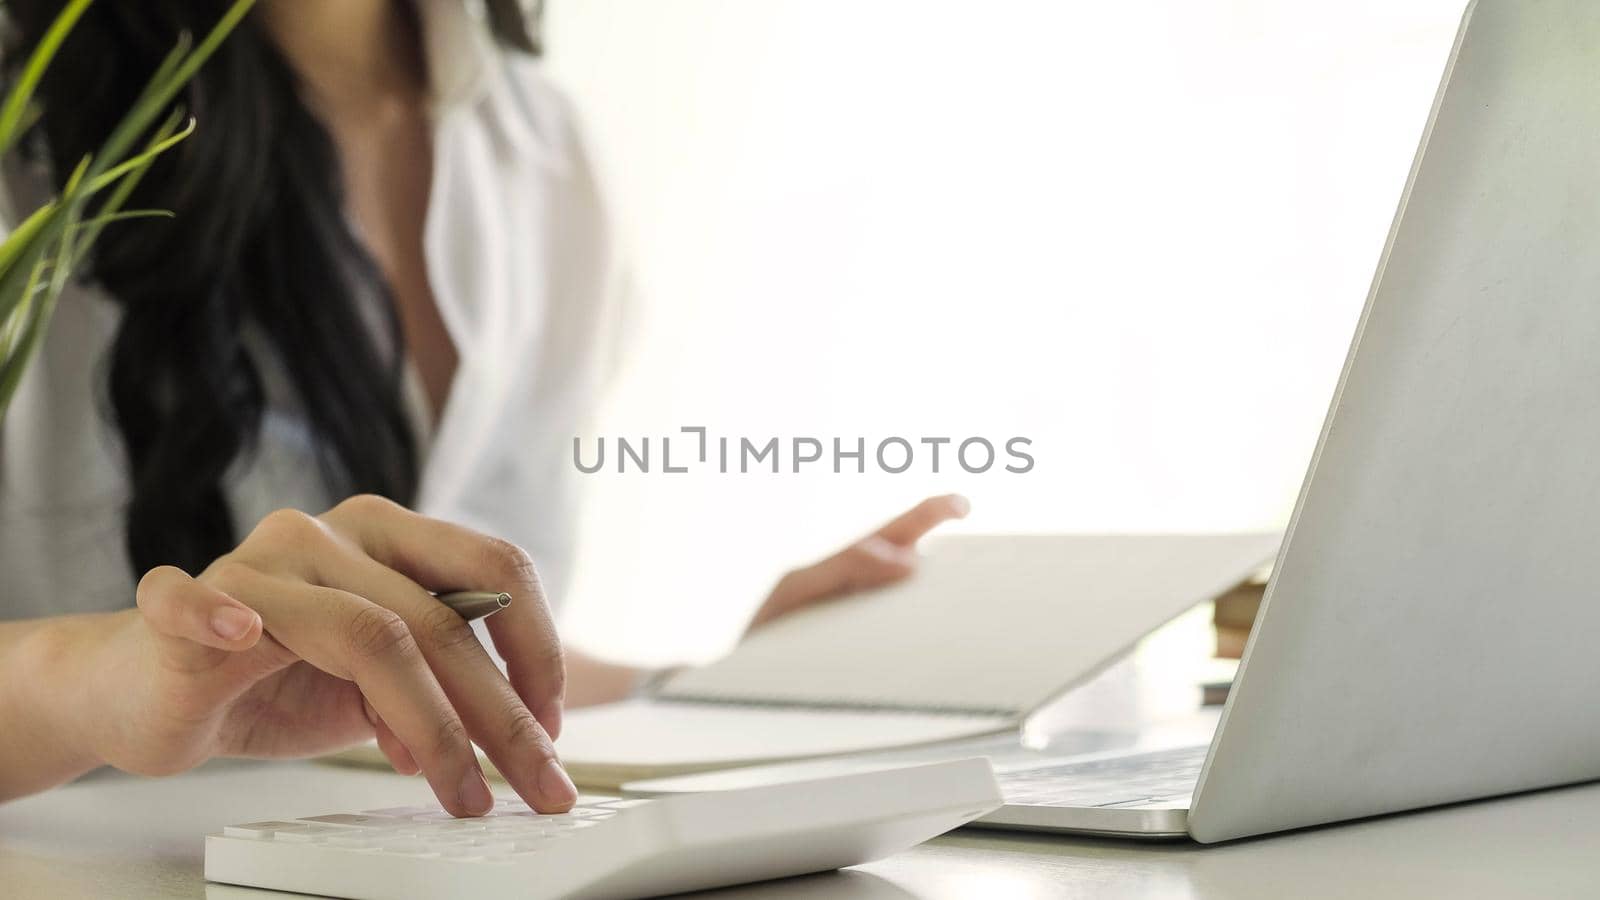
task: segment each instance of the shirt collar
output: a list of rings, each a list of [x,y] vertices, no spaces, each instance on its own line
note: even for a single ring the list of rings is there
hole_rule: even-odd
[[[493,38],[484,24],[468,7],[467,0],[421,0],[418,5],[423,35],[424,51],[429,71],[433,101],[439,114],[478,102],[488,93],[493,66]]]
[[[485,109],[502,135],[518,153],[541,155],[550,149],[515,86],[509,83],[507,52],[492,34],[480,0],[420,0],[418,6],[423,36],[424,53],[428,64],[435,120],[443,122],[452,112],[476,107]]]

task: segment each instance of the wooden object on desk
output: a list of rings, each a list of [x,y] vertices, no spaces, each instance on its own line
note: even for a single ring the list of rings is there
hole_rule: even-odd
[[[1213,623],[1216,629],[1216,657],[1228,659],[1242,659],[1243,651],[1266,590],[1266,577],[1258,577],[1238,585],[1216,598],[1214,602]]]

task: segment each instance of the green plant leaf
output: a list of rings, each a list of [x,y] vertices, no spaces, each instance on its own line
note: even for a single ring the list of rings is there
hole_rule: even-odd
[[[187,34],[180,38],[97,153],[82,160],[68,179],[59,197],[26,218],[0,245],[0,418],[5,414],[26,366],[42,341],[55,306],[75,269],[108,223],[167,214],[154,210],[121,211],[139,181],[157,158],[188,136],[194,125],[174,110],[140,151],[130,157],[128,152],[251,9],[257,0],[236,0],[197,47]],[[33,120],[32,98],[51,60],[93,0],[69,0],[30,58],[20,78],[0,104],[0,153],[9,149]],[[83,215],[91,199],[110,189],[93,216]]]
[[[29,303],[26,322],[13,347],[8,347],[5,357],[0,363],[0,411],[7,409],[11,399],[20,383],[24,370],[41,343],[60,291],[47,290]],[[28,282],[28,294],[34,294],[31,288],[39,283],[46,267],[42,262],[33,266]]]
[[[142,93],[130,111],[114,130],[97,155],[101,168],[90,171],[91,177],[99,175],[115,160],[121,160],[135,142],[150,126],[187,82],[214,53],[226,37],[253,7],[256,0],[236,0],[199,45],[185,55],[181,51],[188,41],[180,38],[179,46],[158,69],[157,74]]]
[[[98,214],[91,218],[74,223],[70,230],[75,232],[83,229],[102,228],[106,225],[117,222],[142,219],[163,218],[170,219],[175,218],[175,214],[169,210],[151,209],[141,209]]]
[[[99,208],[100,215],[114,215],[120,211],[155,159],[152,155],[144,165],[128,172]],[[179,123],[185,120],[185,112],[180,108],[174,110],[153,136],[147,146],[154,147],[176,133]],[[104,227],[104,222],[92,225],[80,244],[77,258],[72,261],[73,266],[79,264],[92,248]]]
[[[194,120],[190,118],[183,130],[158,139],[144,151],[90,179],[83,188],[83,196],[89,196],[98,193],[119,179],[135,170],[146,168],[158,156],[175,146],[193,133],[195,126]],[[72,196],[74,185],[69,184],[64,191],[64,196]]]
[[[0,276],[5,273],[48,226],[52,218],[62,212],[59,202],[51,201],[33,213],[11,232],[0,246]],[[4,319],[8,312],[4,296],[0,296],[0,320]]]
[[[72,0],[57,16],[30,56],[17,80],[0,106],[0,154],[9,151],[22,131],[26,113],[44,73],[72,29],[94,0]]]

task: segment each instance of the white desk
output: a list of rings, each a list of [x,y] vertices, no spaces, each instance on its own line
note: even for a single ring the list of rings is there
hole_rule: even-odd
[[[1579,897],[1600,897],[1600,783],[1212,847],[1184,843],[1146,844],[963,830],[892,858],[849,871],[725,891],[718,898],[867,898],[875,900],[1001,898],[1278,898]],[[202,879],[203,837],[227,824],[433,801],[424,781],[388,773],[301,763],[268,764],[221,762],[175,778],[154,781],[104,773],[52,792],[0,806],[0,898],[283,898],[292,895],[207,884]],[[1040,718],[1049,731],[1072,727],[1112,731],[1162,724],[1177,733],[1208,726],[1190,712],[1194,695],[1172,662],[1193,653],[1195,641],[1179,629],[1154,637],[1136,658],[1117,664]]]
[[[933,898],[1016,897],[1259,898],[1570,897],[1600,896],[1600,784],[1226,845],[1146,845],[965,830],[859,870],[738,889],[716,895],[731,898]],[[304,763],[246,765],[230,762],[162,781],[107,775],[0,807],[0,896],[22,898],[280,898],[287,895],[209,884],[202,881],[202,836],[226,824],[331,810],[361,809],[429,800],[426,785],[418,779]]]

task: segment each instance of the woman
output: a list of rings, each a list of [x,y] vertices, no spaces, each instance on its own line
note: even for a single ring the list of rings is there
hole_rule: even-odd
[[[564,588],[572,530],[565,450],[602,383],[616,262],[595,188],[568,109],[540,73],[520,6],[491,0],[482,22],[459,0],[264,0],[184,94],[199,131],[146,177],[132,205],[172,209],[173,221],[120,225],[103,234],[87,279],[63,298],[54,326],[0,431],[0,614],[0,760],[0,800],[48,788],[102,764],[149,775],[182,771],[212,756],[282,757],[320,753],[374,737],[397,771],[424,774],[443,805],[458,816],[484,813],[493,801],[468,739],[477,742],[524,799],[544,812],[567,809],[576,795],[553,750],[564,706],[628,694],[640,673],[561,649],[546,602]],[[97,3],[75,30],[41,92],[45,110],[28,158],[7,161],[8,221],[53,190],[80,157],[94,149],[181,31],[203,33],[227,5],[224,0]],[[782,578],[756,622],[908,574],[917,537],[965,509],[959,498],[934,498],[837,556]],[[487,624],[504,676],[470,628],[429,593],[453,589],[509,590],[516,602]],[[37,40],[63,0],[9,0],[21,49]]]

